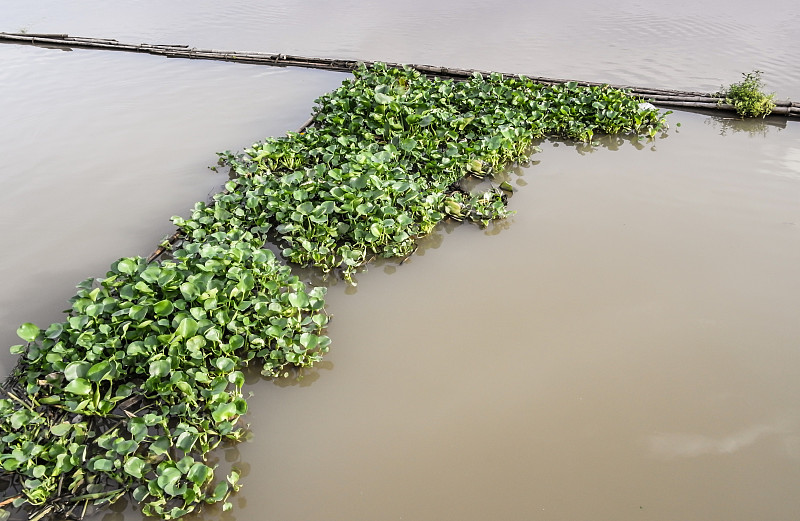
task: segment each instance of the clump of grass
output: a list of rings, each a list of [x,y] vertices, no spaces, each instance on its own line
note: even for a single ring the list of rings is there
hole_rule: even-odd
[[[740,116],[744,117],[763,117],[769,114],[774,109],[775,105],[773,101],[774,93],[768,95],[763,92],[764,83],[761,79],[762,71],[755,70],[749,73],[743,73],[744,78],[741,82],[732,84],[726,89],[721,90],[719,94],[725,97],[725,102],[733,105]]]

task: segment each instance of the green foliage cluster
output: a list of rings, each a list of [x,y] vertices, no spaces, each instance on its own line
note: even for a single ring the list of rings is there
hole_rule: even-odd
[[[624,92],[605,87],[582,87],[572,83],[546,87],[524,78],[476,75],[463,83],[426,78],[415,71],[363,66],[339,89],[319,99],[310,129],[257,143],[240,155],[220,154],[236,175],[210,205],[197,202],[189,218],[172,218],[187,239],[169,260],[151,264],[140,258],[120,258],[103,279],[89,279],[79,286],[66,320],[43,329],[24,323],[17,332],[28,344],[11,347],[22,359],[0,396],[0,478],[13,482],[19,493],[13,505],[33,507],[33,518],[112,502],[130,492],[146,514],[174,520],[201,504],[222,501],[239,485],[236,471],[216,483],[208,452],[224,440],[242,437],[236,421],[248,408],[242,395],[243,367],[256,362],[267,376],[315,363],[328,349],[330,339],[322,333],[329,319],[324,310],[325,288],[308,288],[264,246],[269,241],[280,245],[288,261],[342,272],[347,279],[372,256],[404,256],[444,218],[473,221],[483,226],[507,215],[507,185],[470,193],[461,182],[466,176],[485,178],[513,161],[526,161],[537,138],[554,135],[588,142],[597,133],[630,133],[652,137],[666,126],[663,117]],[[0,508],[0,521],[9,513]]]
[[[478,74],[464,82],[428,78],[411,69],[392,69],[379,64],[369,68],[361,66],[339,89],[318,99],[312,125],[304,132],[258,142],[239,155],[223,153],[220,159],[236,173],[225,193],[216,195],[213,205],[198,203],[189,219],[174,217],[174,223],[195,240],[204,240],[214,232],[241,229],[282,246],[285,259],[298,264],[315,266],[326,272],[340,269],[347,279],[373,256],[393,257],[411,254],[418,238],[427,234],[446,216],[487,224],[490,220],[508,216],[505,193],[494,188],[485,193],[469,194],[458,185],[465,176],[485,177],[514,161],[528,160],[535,138],[554,135],[589,142],[596,133],[631,133],[652,136],[666,125],[663,117],[624,92],[606,87],[581,87],[574,83],[546,87],[524,78],[505,79],[498,73],[485,78]]]
[[[98,505],[113,501],[130,491],[142,505],[144,514],[170,519],[180,517],[200,504],[225,500],[238,479],[236,471],[213,487],[214,468],[207,464],[208,453],[224,439],[239,439],[242,431],[234,425],[248,407],[241,390],[245,380],[241,368],[253,362],[263,365],[263,373],[274,376],[288,366],[309,366],[328,350],[329,338],[320,333],[329,320],[323,309],[325,288],[308,289],[272,253],[233,236],[215,238],[214,243],[187,243],[168,261],[151,265],[141,258],[120,258],[103,280],[88,279],[77,288],[67,320],[42,330],[27,322],[17,332],[29,344],[14,346],[11,351],[22,355],[22,363],[16,370],[17,390],[5,391],[0,403],[0,463],[3,472],[19,477],[21,493],[15,504],[58,506],[63,512],[88,503]]]
[[[749,73],[743,73],[744,78],[741,82],[732,84],[727,89],[723,89],[719,94],[725,98],[725,102],[733,105],[740,116],[745,117],[763,117],[771,113],[775,106],[773,100],[774,94],[767,95],[763,91],[764,84],[761,78],[761,71],[756,70]]]

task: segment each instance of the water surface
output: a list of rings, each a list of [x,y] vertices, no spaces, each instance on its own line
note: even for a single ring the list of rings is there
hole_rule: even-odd
[[[586,153],[553,141],[543,144],[538,164],[511,174],[519,189],[511,202],[517,213],[509,223],[483,231],[465,225],[440,230],[422,253],[403,265],[374,268],[361,276],[355,296],[336,285],[328,298],[335,317],[329,331],[336,345],[311,386],[253,388],[252,441],[238,447],[243,461],[266,460],[270,465],[250,465],[248,480],[264,484],[236,517],[247,520],[268,509],[275,519],[508,519],[531,520],[791,519],[800,507],[795,485],[800,479],[800,385],[798,379],[800,326],[794,318],[800,305],[800,208],[800,174],[796,163],[799,128],[769,129],[766,136],[741,132],[721,136],[719,120],[685,113],[670,119],[683,122],[679,131],[640,150],[628,142]],[[300,489],[311,496],[295,500]]]

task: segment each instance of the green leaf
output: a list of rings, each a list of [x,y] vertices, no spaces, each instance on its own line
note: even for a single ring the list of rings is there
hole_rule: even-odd
[[[243,336],[237,334],[232,336],[229,341],[229,345],[230,345],[232,349],[237,350],[241,349],[245,345],[245,341]]]
[[[145,281],[141,280],[135,284],[134,285],[134,289],[138,290],[141,293],[148,294],[148,295],[153,293],[153,291],[150,287]]]
[[[187,349],[192,350],[198,350],[202,348],[206,345],[206,340],[203,336],[199,335],[195,335],[186,341],[186,345]]]
[[[182,476],[181,472],[176,467],[168,467],[161,472],[156,481],[157,484],[160,488],[168,493],[173,489]]]
[[[235,364],[233,360],[227,357],[220,357],[215,360],[215,365],[218,369],[224,373],[230,372],[235,368]]]
[[[221,333],[219,329],[215,327],[210,327],[204,334],[205,338],[213,342],[221,342]]]
[[[301,290],[296,293],[290,293],[288,297],[290,303],[293,307],[298,308],[304,308],[308,306],[309,300],[307,294]]]
[[[190,452],[195,443],[198,439],[199,435],[189,432],[182,432],[178,437],[175,444],[177,448],[181,450],[186,453]]]
[[[417,147],[418,143],[414,138],[405,138],[400,141],[400,148],[405,151],[409,152],[413,150]]]
[[[126,460],[123,466],[125,472],[134,477],[139,478],[143,478],[143,472],[145,468],[145,461],[140,458],[136,456],[132,456],[132,457]]]
[[[64,422],[54,425],[49,429],[52,435],[57,437],[61,437],[67,434],[72,428],[72,424],[68,422]]]
[[[90,381],[94,382],[98,382],[102,380],[113,370],[113,366],[107,361],[101,361],[94,365],[87,371],[86,376]]]
[[[82,378],[77,378],[69,383],[64,389],[68,392],[78,395],[83,396],[89,395],[92,391],[92,387],[90,383],[86,380]]]
[[[208,498],[207,502],[217,502],[221,501],[225,498],[228,493],[229,489],[229,484],[225,481],[221,481],[215,486],[213,494]]]
[[[235,490],[239,489],[238,483],[240,478],[240,473],[236,468],[231,469],[230,473],[227,477],[227,481],[230,483],[231,487]]]
[[[196,462],[189,470],[187,474],[187,478],[198,486],[204,485],[207,481],[213,477],[213,471],[210,467],[200,462]]]
[[[135,451],[139,445],[135,440],[127,440],[119,438],[114,442],[113,449],[117,454],[124,455],[128,454]]]
[[[102,471],[108,472],[113,470],[114,464],[112,460],[107,459],[103,458],[95,459],[93,465],[93,470]]]
[[[169,437],[165,436],[159,436],[150,446],[150,451],[157,455],[165,454],[169,450],[171,446],[171,442]]]
[[[135,488],[132,495],[134,500],[140,503],[144,501],[147,497],[149,495],[147,486],[142,485]],[[142,476],[135,476],[140,478]]]
[[[194,458],[188,455],[182,458],[176,462],[176,466],[181,473],[185,475],[188,473],[192,466],[195,462]]]
[[[229,421],[235,418],[238,414],[236,404],[232,403],[226,403],[218,406],[212,413],[212,418],[216,423],[220,423],[225,421]]]
[[[160,316],[164,316],[168,315],[172,313],[174,309],[173,303],[167,300],[162,300],[155,304],[153,308],[156,315]]]
[[[192,301],[196,299],[201,293],[198,287],[191,282],[187,281],[180,285],[180,290],[183,296],[186,301]]]
[[[374,97],[376,102],[381,105],[386,105],[394,101],[394,97],[378,92],[376,92]]]
[[[144,422],[142,418],[135,417],[130,420],[127,427],[132,436],[135,440],[140,442],[144,440],[148,432],[148,429]]]
[[[177,335],[181,338],[188,339],[192,337],[196,332],[198,328],[198,324],[193,318],[187,317],[180,322],[176,331]]]
[[[36,339],[40,332],[40,330],[35,324],[27,322],[21,325],[17,330],[17,334],[19,337],[27,342],[32,342]]]
[[[54,339],[58,338],[61,334],[63,330],[63,323],[53,323],[46,329],[45,335],[47,338]]]
[[[131,258],[123,258],[118,261],[117,266],[118,271],[122,273],[130,275],[136,272],[137,263]]]
[[[169,360],[161,359],[162,360],[151,361],[149,368],[149,374],[154,377],[163,377],[168,375],[171,371],[171,364]]]

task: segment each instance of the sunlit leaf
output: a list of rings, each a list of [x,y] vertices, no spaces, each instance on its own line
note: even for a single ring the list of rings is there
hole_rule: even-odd
[[[17,330],[17,334],[19,337],[27,342],[32,342],[36,339],[40,332],[40,330],[35,324],[31,323],[23,323]]]

